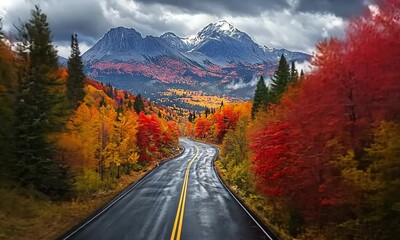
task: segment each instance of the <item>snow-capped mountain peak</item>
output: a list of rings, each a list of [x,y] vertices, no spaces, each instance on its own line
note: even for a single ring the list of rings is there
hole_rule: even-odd
[[[189,47],[187,43],[184,40],[184,38],[182,38],[171,32],[167,32],[160,36],[160,39],[162,39],[168,43],[170,45],[176,48],[181,51],[187,51]]]
[[[233,32],[238,29],[235,28],[235,27],[226,21],[225,20],[221,20],[216,23],[215,22],[215,26],[219,28],[221,30],[227,32]]]
[[[182,37],[172,32],[167,32],[158,37],[152,36],[144,37],[134,29],[121,27],[111,29],[91,48],[83,54],[82,58],[85,64],[85,70],[88,75],[101,81],[111,83],[124,89],[128,89],[137,93],[147,93],[151,96],[165,91],[171,86],[180,88],[225,94],[247,98],[252,96],[255,90],[248,84],[260,74],[269,75],[274,68],[282,54],[290,61],[297,61],[308,60],[310,56],[302,53],[294,52],[283,49],[272,49],[258,44],[252,40],[250,36],[236,28],[225,20],[209,24],[193,36]],[[245,85],[245,87],[235,88],[231,86]]]
[[[83,60],[87,62],[90,61],[107,60],[144,62],[151,61],[160,56],[166,56],[203,66],[214,64],[220,66],[226,66],[232,63],[248,63],[252,64],[277,61],[282,53],[292,59],[297,59],[302,58],[302,54],[292,53],[283,49],[271,49],[267,47],[259,45],[252,40],[250,36],[234,27],[234,26],[225,20],[221,20],[207,25],[194,36],[184,37],[177,36],[175,33],[167,32],[159,37],[147,36],[143,38],[141,34],[134,29],[130,28],[120,27],[110,29],[96,44],[83,55]]]
[[[205,38],[215,38],[217,39],[221,37],[221,36],[235,38],[237,39],[246,34],[240,31],[232,25],[226,21],[222,20],[215,23],[211,23],[201,30],[196,36],[199,41],[203,40]]]

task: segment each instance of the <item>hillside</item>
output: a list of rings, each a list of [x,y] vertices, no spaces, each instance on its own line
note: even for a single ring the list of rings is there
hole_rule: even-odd
[[[194,36],[188,37],[180,37],[171,32],[167,32],[159,37],[148,36],[144,37],[134,29],[130,28],[119,27],[110,29],[94,46],[84,53],[82,57],[85,64],[85,72],[91,77],[105,83],[110,83],[114,86],[138,94],[148,97],[154,101],[159,101],[160,96],[169,96],[164,103],[169,105],[184,103],[178,96],[167,94],[172,89],[179,91],[202,91],[204,95],[224,97],[232,97],[245,100],[251,98],[255,88],[255,80],[259,75],[270,76],[273,72],[282,53],[290,61],[302,62],[311,59],[309,55],[303,53],[289,51],[285,49],[272,49],[255,43],[250,36],[225,21],[220,21],[206,26]]]

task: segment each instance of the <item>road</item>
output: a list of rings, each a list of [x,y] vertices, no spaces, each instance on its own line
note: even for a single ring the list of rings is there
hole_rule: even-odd
[[[209,145],[192,141],[188,139],[181,139],[180,143],[185,149],[182,155],[159,166],[132,188],[84,224],[61,237],[61,239],[188,239],[205,239],[209,240],[234,239],[272,239],[257,224],[232,196],[222,184],[213,168],[213,161],[217,153],[216,149]]]

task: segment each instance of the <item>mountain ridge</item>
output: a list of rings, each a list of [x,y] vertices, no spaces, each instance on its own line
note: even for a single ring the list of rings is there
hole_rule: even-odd
[[[310,55],[303,53],[280,49],[269,48],[256,43],[247,33],[241,31],[226,21],[222,20],[217,22],[208,24],[195,35],[186,37],[181,37],[172,32],[166,32],[158,37],[149,35],[144,37],[133,28],[119,27],[113,28],[106,32],[102,38],[91,48],[82,55],[86,74],[90,77],[105,83],[110,83],[116,87],[131,91],[136,94],[140,93],[144,96],[151,98],[155,101],[159,101],[164,96],[170,96],[170,89],[179,89],[185,91],[201,91],[205,94],[217,96],[227,96],[239,99],[250,99],[254,92],[254,79],[261,75],[268,76],[273,73],[282,53],[290,61],[302,62],[310,59]],[[173,102],[186,100],[174,98]]]
[[[181,37],[172,32],[167,32],[157,37],[150,35],[144,37],[133,28],[128,28],[120,26],[115,28],[111,28],[94,46],[84,53],[82,57],[85,62],[96,60],[108,59],[126,61],[135,61],[144,62],[149,59],[144,56],[153,57],[164,55],[171,55],[180,58],[187,58],[201,65],[212,63],[221,66],[225,66],[233,62],[251,63],[252,64],[279,60],[281,52],[291,60],[296,60],[306,58],[307,54],[300,52],[289,51],[283,48],[281,49],[269,48],[254,42],[250,36],[236,28],[225,20],[221,20],[217,22],[209,24],[193,36]],[[109,44],[110,38],[114,38],[113,44]]]

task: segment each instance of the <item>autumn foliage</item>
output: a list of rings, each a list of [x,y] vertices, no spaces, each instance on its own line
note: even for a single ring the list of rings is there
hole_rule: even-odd
[[[396,151],[386,152],[388,158],[379,160],[371,155],[370,148],[375,146],[377,140],[373,133],[390,122],[397,128],[400,118],[400,73],[398,66],[400,59],[400,24],[400,2],[389,0],[379,6],[379,13],[368,13],[363,17],[352,21],[349,25],[346,40],[332,39],[319,44],[313,62],[316,68],[296,89],[289,89],[282,98],[281,104],[273,108],[254,125],[250,140],[253,153],[253,167],[258,187],[267,195],[285,199],[285,204],[300,215],[307,224],[346,223],[349,227],[347,234],[353,231],[366,231],[373,236],[389,240],[399,230],[395,223],[399,218],[396,205],[400,202],[400,195],[392,193],[388,196],[378,198],[371,189],[366,189],[362,179],[377,180],[376,164],[385,164]],[[379,201],[391,202],[392,208],[371,214],[366,212],[367,208],[371,209],[379,208]],[[384,188],[391,188],[393,183],[382,180],[378,184]],[[383,221],[391,226],[385,234],[378,233],[383,227]],[[365,203],[373,197],[377,202]],[[392,173],[400,174],[398,170],[392,169]],[[356,215],[360,220],[353,220]],[[382,168],[378,171],[386,171]]]
[[[245,103],[227,104],[222,106],[218,109],[212,114],[207,114],[203,113],[196,117],[192,124],[191,122],[186,124],[184,131],[186,135],[190,137],[194,137],[203,140],[207,140],[216,143],[222,143],[223,139],[227,132],[235,130],[239,117],[244,115],[249,116],[251,109],[251,102],[243,102]]]
[[[146,102],[146,109],[138,114],[133,109],[135,97],[125,92],[116,90],[110,86],[99,84],[93,81],[87,81],[84,103],[79,106],[67,123],[67,131],[59,134],[58,139],[58,145],[60,149],[59,157],[75,171],[82,180],[91,178],[98,173],[99,181],[109,181],[119,177],[123,174],[128,174],[132,171],[171,154],[170,149],[177,146],[179,133],[175,123],[158,117],[155,113],[156,109],[160,114],[166,111],[154,106],[150,109],[150,104]],[[92,189],[86,189],[82,187],[78,189],[85,194],[91,193]]]
[[[209,116],[202,114],[185,126],[185,134],[201,139],[222,144],[220,165],[226,172],[226,179],[240,189],[243,194],[253,199],[255,194],[261,194],[262,203],[269,206],[258,206],[270,220],[291,235],[303,239],[395,239],[400,233],[400,194],[400,164],[399,160],[400,137],[400,71],[397,66],[400,61],[400,2],[396,0],[380,1],[378,9],[350,22],[344,40],[333,38],[319,43],[313,59],[314,70],[301,78],[288,78],[289,82],[276,95],[274,86],[264,93],[277,98],[255,114],[253,121],[249,121],[251,107],[246,103],[226,105]]]

